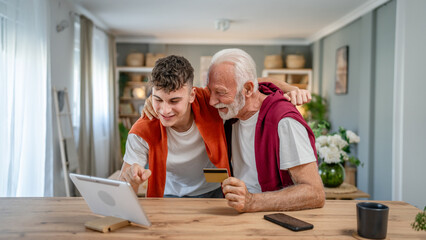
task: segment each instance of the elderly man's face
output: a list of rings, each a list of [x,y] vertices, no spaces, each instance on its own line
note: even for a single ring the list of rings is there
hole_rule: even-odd
[[[211,69],[209,73],[209,83],[207,87],[209,88],[211,95],[209,104],[217,108],[222,119],[227,120],[231,118],[237,117],[240,110],[244,107],[245,103],[245,97],[241,92],[237,92],[237,84],[235,80],[234,69],[234,65],[224,62],[226,63],[215,64]]]

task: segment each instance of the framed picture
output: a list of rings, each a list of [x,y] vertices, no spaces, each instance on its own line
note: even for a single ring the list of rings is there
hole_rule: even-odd
[[[335,93],[338,94],[347,94],[348,90],[348,62],[349,48],[348,46],[345,46],[338,48],[336,54],[336,70],[335,89]]]

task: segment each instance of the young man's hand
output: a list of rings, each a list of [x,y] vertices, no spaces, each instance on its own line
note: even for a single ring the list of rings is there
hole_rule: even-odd
[[[284,95],[293,105],[298,106],[302,105],[311,101],[312,97],[311,98],[311,93],[307,90],[303,89],[299,89],[299,88],[293,85],[287,83],[281,80],[269,77],[261,77],[263,78],[258,78],[258,83],[264,82],[268,82],[272,83],[281,89],[285,93]]]
[[[137,193],[139,185],[146,181],[151,176],[151,172],[149,169],[145,169],[139,165],[140,164],[134,163],[136,164],[128,165],[122,169],[119,179],[122,181],[126,181],[126,182],[130,183],[135,192],[136,193]]]
[[[154,110],[152,104],[152,95],[145,100],[145,102],[144,107],[142,111],[141,116],[143,118],[145,114],[151,121],[153,118],[154,117],[158,119],[158,116]]]
[[[311,94],[308,90],[302,89],[297,88],[297,89],[287,92],[283,95],[294,105],[299,106],[310,102],[312,98]]]
[[[249,212],[250,210],[250,205],[252,201],[253,194],[249,192],[248,191],[244,182],[243,181],[233,177],[230,177],[223,181],[222,185],[224,194],[229,206],[234,208],[238,211],[241,212]]]

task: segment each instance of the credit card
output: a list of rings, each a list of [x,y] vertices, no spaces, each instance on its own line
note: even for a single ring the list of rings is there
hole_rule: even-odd
[[[228,172],[226,168],[204,168],[203,171],[205,176],[206,182],[217,182],[221,183],[222,182],[229,177],[228,174]]]

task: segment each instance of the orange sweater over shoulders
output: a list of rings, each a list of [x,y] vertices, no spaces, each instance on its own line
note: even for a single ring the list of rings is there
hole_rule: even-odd
[[[211,162],[218,168],[227,168],[230,173],[229,166],[225,134],[222,120],[219,115],[217,109],[209,105],[209,101],[210,95],[208,89],[196,88],[196,97],[191,106],[194,116],[195,123],[205,143],[207,154]],[[146,117],[138,119],[132,127],[129,133],[135,134],[142,138],[148,143],[149,147],[148,159],[149,167],[152,173],[148,182],[147,197],[163,197],[164,193],[166,178],[166,163],[168,151],[167,140],[167,133],[165,128],[158,119],[150,120]]]

